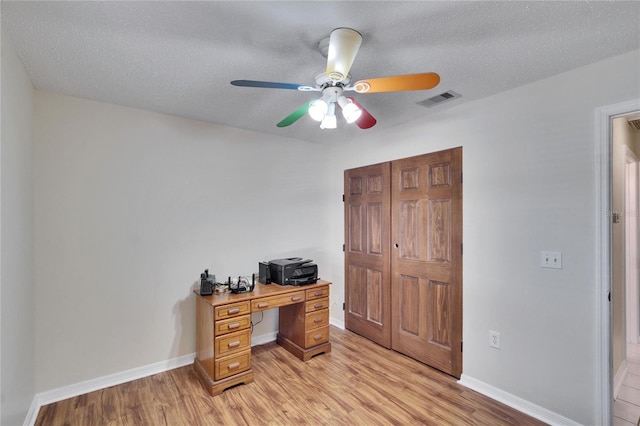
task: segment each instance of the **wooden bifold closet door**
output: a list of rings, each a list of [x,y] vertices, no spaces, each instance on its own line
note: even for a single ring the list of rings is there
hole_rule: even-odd
[[[345,171],[345,327],[384,346],[405,354],[456,377],[460,377],[462,370],[462,147]]]
[[[387,348],[391,347],[390,310],[391,303],[390,292],[390,193],[389,189],[390,163],[384,163],[345,171],[345,313],[345,327]]]

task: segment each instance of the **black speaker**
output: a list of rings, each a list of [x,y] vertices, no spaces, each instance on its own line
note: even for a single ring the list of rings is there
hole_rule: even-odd
[[[269,262],[259,262],[259,272],[258,281],[264,284],[269,284],[271,283]]]

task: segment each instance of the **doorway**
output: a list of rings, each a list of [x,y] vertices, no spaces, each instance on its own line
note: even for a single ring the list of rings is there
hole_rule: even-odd
[[[612,319],[612,360],[614,415],[615,422],[628,421],[636,425],[640,417],[640,393],[637,383],[640,378],[640,348],[637,344],[639,327],[638,302],[639,285],[637,272],[638,224],[637,206],[638,194],[638,156],[640,152],[638,144],[639,133],[633,125],[636,114],[631,114],[612,119],[611,151],[611,179],[611,217]]]
[[[639,224],[640,202],[640,190],[639,157],[640,145],[635,152],[628,148],[626,149],[625,168],[625,208],[624,212],[625,232],[625,258],[626,322],[627,343],[636,345],[640,343],[640,273],[639,254],[640,228]],[[637,133],[640,139],[640,129]]]
[[[620,319],[620,312],[612,307],[617,304],[625,311],[624,298],[617,300],[613,285],[613,273],[619,274],[613,261],[614,239],[614,228],[622,219],[622,214],[617,215],[613,203],[613,168],[614,164],[613,147],[613,133],[614,119],[640,113],[640,98],[629,101],[596,109],[596,154],[597,158],[596,201],[596,218],[598,225],[596,231],[597,260],[596,265],[596,298],[597,310],[596,315],[598,327],[596,334],[597,384],[597,414],[601,424],[612,424],[614,417],[614,373],[614,363],[620,365],[619,355],[614,353],[614,346],[626,346],[626,318]],[[623,285],[622,290],[617,290],[617,295],[624,294],[626,290]],[[622,333],[618,330],[622,323]],[[618,329],[614,330],[614,322]]]

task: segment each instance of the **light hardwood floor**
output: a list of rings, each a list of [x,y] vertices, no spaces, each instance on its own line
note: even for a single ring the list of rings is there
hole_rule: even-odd
[[[627,366],[628,372],[623,382],[617,398],[614,402],[614,426],[637,426],[640,422],[640,344],[635,344],[627,343]]]
[[[435,425],[543,425],[539,421],[457,384],[455,379],[398,353],[383,348],[353,333],[331,327],[332,353],[319,355],[304,363],[274,343],[254,347],[252,363],[256,382],[234,387],[215,397],[211,397],[200,384],[191,365],[65,400],[42,407],[35,425],[304,425],[405,425],[410,424]]]

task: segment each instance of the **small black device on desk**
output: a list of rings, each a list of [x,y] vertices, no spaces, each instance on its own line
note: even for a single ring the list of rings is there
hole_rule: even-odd
[[[269,263],[269,273],[271,282],[283,285],[294,285],[298,286],[316,283],[318,278],[318,269],[316,264],[309,259],[303,259],[299,257],[271,260]]]
[[[263,283],[264,284],[271,284],[270,269],[269,262],[259,262],[259,279],[258,277],[259,282]]]
[[[200,276],[201,281],[200,286],[200,295],[204,296],[213,294],[215,283],[215,278],[209,276],[208,268]]]
[[[253,291],[255,287],[255,274],[253,274],[250,283],[247,277],[239,277],[235,283],[232,282],[231,277],[229,277],[228,282],[229,290],[233,293],[244,293]]]

